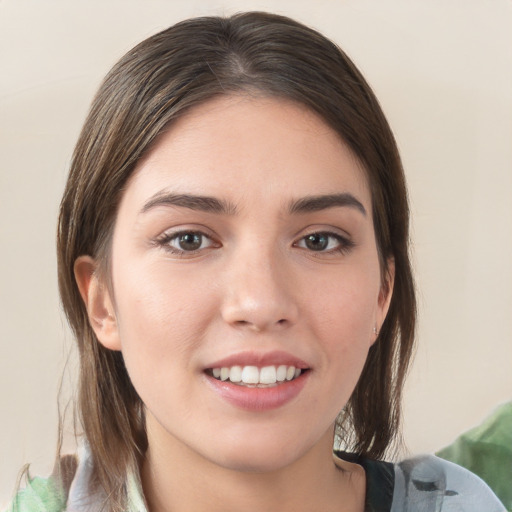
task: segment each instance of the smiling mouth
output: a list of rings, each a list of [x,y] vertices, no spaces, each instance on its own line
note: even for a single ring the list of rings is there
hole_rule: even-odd
[[[219,381],[228,382],[241,386],[250,387],[273,387],[295,380],[308,370],[289,365],[281,365],[277,366],[266,366],[260,368],[256,366],[237,366],[213,368],[206,370],[207,374]]]

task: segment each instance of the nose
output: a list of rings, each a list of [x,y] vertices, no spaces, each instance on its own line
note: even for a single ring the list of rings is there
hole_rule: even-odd
[[[283,329],[295,324],[299,316],[299,309],[293,276],[282,257],[262,252],[260,247],[258,251],[234,256],[230,262],[224,276],[225,291],[221,314],[225,322],[235,327],[256,332],[260,332],[278,329]]]

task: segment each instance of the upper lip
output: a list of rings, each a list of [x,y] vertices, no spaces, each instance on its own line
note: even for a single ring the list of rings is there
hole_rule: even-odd
[[[284,351],[274,351],[261,353],[252,351],[243,351],[245,352],[236,353],[214,362],[206,367],[206,369],[239,366],[255,366],[259,367],[284,365],[291,366],[302,369],[307,369],[311,367],[303,360],[291,354]]]

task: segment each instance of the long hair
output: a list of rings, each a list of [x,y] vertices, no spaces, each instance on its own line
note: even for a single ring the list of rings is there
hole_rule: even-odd
[[[408,251],[409,210],[404,175],[395,140],[376,98],[360,72],[340,48],[317,32],[289,18],[265,13],[252,12],[227,17],[205,17],[184,21],[147,39],[126,54],[106,76],[94,100],[75,149],[68,181],[61,204],[58,232],[59,287],[63,306],[77,341],[80,360],[78,407],[81,423],[91,450],[94,469],[94,484],[109,495],[109,508],[116,511],[122,507],[126,471],[140,465],[147,446],[143,405],[129,379],[121,353],[105,349],[95,337],[74,278],[74,262],[81,255],[90,255],[99,261],[103,272],[109,273],[109,250],[117,209],[126,183],[140,159],[146,154],[162,131],[191,108],[221,95],[252,94],[291,100],[318,114],[347,144],[365,169],[372,197],[373,218],[383,283],[387,282],[388,262],[393,258],[395,267],[394,289],[387,317],[373,346],[354,392],[338,419],[338,432],[347,448],[363,456],[382,458],[399,431],[402,389],[413,347],[416,313],[415,295]]]

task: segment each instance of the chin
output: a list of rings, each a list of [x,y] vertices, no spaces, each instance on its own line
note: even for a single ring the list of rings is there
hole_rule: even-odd
[[[251,473],[269,473],[278,471],[292,464],[306,454],[313,446],[314,442],[310,445],[302,439],[298,442],[290,441],[290,437],[275,437],[270,439],[259,435],[248,436],[239,442],[228,439],[224,447],[219,445],[210,452],[212,462],[222,467],[235,471]]]
[[[261,450],[253,450],[249,449],[242,449],[240,452],[226,456],[221,460],[217,459],[212,461],[218,465],[230,470],[243,473],[270,473],[278,471],[292,464],[300,455],[291,450],[286,455],[273,453],[265,453]]]

